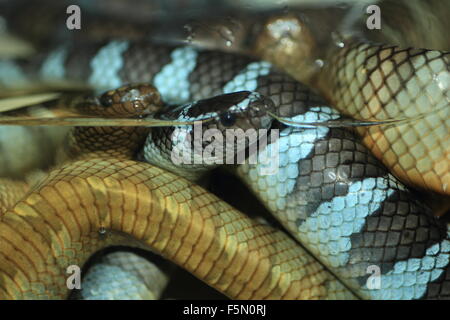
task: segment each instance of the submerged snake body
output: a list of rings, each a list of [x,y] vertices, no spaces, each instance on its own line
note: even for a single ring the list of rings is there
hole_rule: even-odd
[[[371,156],[352,133],[343,129],[320,128],[284,130],[281,137],[280,169],[276,175],[263,177],[257,175],[254,168],[243,165],[237,171],[290,232],[320,258],[322,262],[362,297],[383,298],[444,298],[449,296],[449,246],[446,226],[431,215],[431,211],[419,202]],[[322,101],[293,79],[274,70],[270,64],[234,55],[198,50],[188,47],[175,48],[132,43],[125,41],[114,41],[105,45],[89,47],[76,51],[60,48],[41,59],[26,65],[10,61],[0,62],[0,79],[5,85],[21,80],[23,85],[34,80],[25,77],[26,71],[45,80],[69,79],[87,82],[98,89],[110,89],[129,82],[151,82],[157,87],[166,103],[176,104],[224,93],[243,90],[256,91],[273,100],[281,115],[297,114],[301,117],[318,120],[336,118],[337,114],[323,105]],[[382,275],[381,290],[366,290],[367,268],[370,264],[380,267]],[[243,297],[220,286],[216,286],[234,297]],[[247,297],[268,297],[261,293]],[[195,273],[202,279],[202,273],[198,269]],[[164,256],[172,256],[168,251]]]

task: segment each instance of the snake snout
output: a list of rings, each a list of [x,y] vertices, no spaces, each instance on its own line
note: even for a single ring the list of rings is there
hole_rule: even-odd
[[[117,89],[108,91],[100,96],[99,101],[102,106],[110,111],[111,115],[119,116],[139,116],[153,114],[161,110],[163,103],[159,92],[153,85],[147,84],[131,84],[129,85],[123,86]]]
[[[270,113],[276,113],[276,108],[275,104],[271,98],[255,93],[256,97],[249,104],[247,118],[252,128],[257,129],[270,129],[273,119]]]

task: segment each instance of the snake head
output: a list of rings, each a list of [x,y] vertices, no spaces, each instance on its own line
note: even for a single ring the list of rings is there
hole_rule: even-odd
[[[213,129],[217,129],[224,133],[229,129],[240,129],[244,130],[253,129],[269,129],[273,119],[268,113],[268,111],[274,113],[275,109],[274,103],[271,99],[256,92],[244,91],[237,92],[219,95],[212,98],[201,100],[180,107],[174,111],[179,121],[196,121],[207,120],[203,125],[204,130]]]
[[[209,99],[201,100],[169,110],[162,117],[187,123],[186,124],[173,127],[152,128],[142,153],[142,157],[145,161],[156,164],[186,177],[191,178],[223,163],[232,164],[242,163],[246,157],[246,151],[249,150],[248,155],[256,149],[249,147],[257,145],[261,138],[267,139],[273,120],[269,112],[275,113],[275,105],[272,100],[258,93],[246,91],[220,95]]]
[[[273,101],[269,98],[255,92],[243,91],[227,94],[212,98],[222,102],[210,104],[216,111],[217,114],[211,124],[205,126],[208,128],[216,128],[223,132],[229,129],[240,129],[244,130],[253,129],[257,130],[262,129],[269,129],[273,119],[268,113],[268,111],[275,112],[275,106]]]
[[[108,91],[101,95],[98,100],[99,108],[96,109],[102,109],[102,115],[117,116],[124,116],[128,117],[133,116],[142,116],[156,113],[162,108],[163,104],[161,97],[157,89],[153,86],[149,84],[133,84],[120,87],[120,88]]]
[[[273,120],[269,112],[275,113],[275,103],[269,98],[255,92],[245,91],[231,93],[221,95],[208,99],[202,100],[195,102],[180,113],[179,119],[200,120],[207,120],[200,125],[202,126],[195,125],[185,132],[183,127],[179,130],[175,130],[172,136],[174,145],[183,145],[188,147],[194,152],[194,157],[205,157],[205,150],[210,150],[213,145],[219,151],[213,156],[207,155],[211,159],[206,159],[206,162],[212,162],[213,157],[215,162],[223,163],[232,161],[224,159],[229,155],[233,154],[233,163],[237,163],[236,157],[240,154],[244,153],[252,144],[256,144],[262,136],[267,136]],[[180,137],[183,137],[184,141],[180,141]],[[201,143],[198,142],[200,137]]]

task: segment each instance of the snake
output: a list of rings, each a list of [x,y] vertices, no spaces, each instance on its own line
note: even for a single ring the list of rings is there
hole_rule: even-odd
[[[189,249],[175,251],[180,255],[184,252],[190,252],[199,265],[192,265],[174,255],[171,245],[180,247],[178,229],[172,230],[173,222],[162,223],[163,217],[155,217],[167,235],[146,243],[233,298],[274,298],[349,297],[406,299],[421,298],[443,298],[447,297],[449,248],[447,228],[444,222],[434,217],[426,204],[422,203],[376,159],[351,131],[340,128],[319,127],[306,129],[282,129],[280,142],[283,149],[278,175],[263,177],[256,174],[258,167],[243,164],[236,172],[307,251],[281,233],[257,224],[187,180],[146,164],[127,160],[107,159],[77,161],[51,172],[47,180],[1,217],[5,238],[22,235],[19,225],[29,232],[48,228],[44,211],[60,206],[50,196],[57,188],[73,195],[89,191],[107,206],[93,213],[85,210],[93,206],[76,196],[63,207],[73,212],[84,212],[89,223],[81,225],[74,216],[57,225],[57,230],[42,243],[42,234],[28,237],[31,245],[55,252],[50,240],[56,235],[68,241],[68,252],[72,251],[72,233],[83,234],[86,248],[78,251],[80,262],[97,249],[123,238],[123,228],[140,240],[148,230],[130,230],[122,224],[139,218],[122,218],[115,225],[110,195],[122,189],[119,183],[142,186],[147,203],[153,203],[166,214],[173,215],[204,210],[206,219],[201,225],[209,230],[200,232],[219,247],[238,247],[239,254],[260,255],[270,272],[259,281],[244,281],[247,277],[228,270],[232,261],[215,269],[218,273],[211,275],[199,266],[208,265],[207,271],[212,273],[217,250],[195,252]],[[155,86],[166,104],[179,104],[211,96],[239,91],[254,91],[272,100],[280,115],[296,115],[295,119],[319,122],[339,119],[340,115],[303,85],[273,67],[270,63],[236,55],[187,47],[174,47],[124,41],[113,41],[106,44],[92,45],[73,51],[61,47],[27,64],[17,61],[2,61],[0,77],[4,85],[15,83],[27,84],[35,81],[66,79],[86,82],[98,89],[113,88],[125,83],[150,82]],[[48,255],[34,256],[29,260],[41,267],[51,266],[59,276],[42,282],[29,280],[40,277],[21,265],[32,252],[28,250],[15,260],[7,259],[3,266],[2,291],[6,297],[49,297],[49,291],[60,297],[64,296],[63,272],[54,266],[65,260],[59,256],[50,263],[41,263]],[[364,276],[368,265],[378,265],[382,271],[382,289],[372,291],[364,287]],[[111,240],[100,241],[96,232],[103,224],[111,233]],[[144,147],[140,157],[151,163],[153,157],[148,155],[153,148]],[[77,228],[91,225],[91,221],[97,221],[83,233]],[[154,130],[144,145],[153,144]],[[225,223],[233,220],[234,214],[241,223]],[[275,257],[275,267],[270,268],[271,257]],[[8,244],[2,252],[15,249]],[[310,251],[319,258],[320,263],[311,257]],[[259,264],[249,258],[241,261]],[[123,210],[133,216],[137,211]],[[127,196],[140,198],[136,192]],[[40,217],[33,227],[34,220],[30,217]],[[216,240],[212,234],[223,234]],[[80,248],[80,242],[75,241],[74,246]],[[250,287],[262,283],[261,288]],[[255,271],[254,276],[265,273]],[[236,229],[249,231],[240,233]]]

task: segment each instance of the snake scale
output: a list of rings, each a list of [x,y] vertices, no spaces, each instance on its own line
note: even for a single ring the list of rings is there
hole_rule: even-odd
[[[235,171],[292,235],[307,251],[281,232],[255,222],[191,182],[158,168],[128,159],[89,158],[67,164],[50,172],[49,176],[2,216],[0,227],[2,263],[0,267],[0,295],[4,298],[45,298],[66,296],[65,268],[69,264],[80,264],[101,247],[117,243],[137,245],[130,235],[188,270],[204,281],[233,298],[347,298],[403,299],[448,298],[450,294],[450,246],[447,224],[433,215],[431,209],[395,177],[369,152],[364,134],[362,143],[352,130],[320,126],[309,128],[282,128],[280,135],[280,162],[276,175],[258,176],[258,165],[245,164],[235,167]],[[124,84],[140,82],[153,83],[166,104],[180,104],[242,90],[256,92],[272,101],[279,115],[303,122],[320,122],[339,119],[341,115],[303,85],[266,62],[238,55],[186,47],[167,46],[121,40],[73,47],[62,46],[28,62],[8,60],[0,61],[0,81],[4,86],[68,80],[86,83],[98,90],[114,89]],[[155,128],[148,137],[141,152],[142,159],[152,163],[153,137],[168,139],[159,150],[169,150],[172,142],[164,129]],[[371,290],[366,287],[367,268],[373,264],[381,269],[381,289]],[[448,53],[439,53],[442,72],[442,62],[448,73]],[[100,228],[108,230],[107,237],[99,235]],[[261,154],[274,152],[269,145]],[[167,170],[178,170],[166,165]]]

